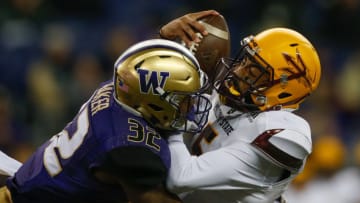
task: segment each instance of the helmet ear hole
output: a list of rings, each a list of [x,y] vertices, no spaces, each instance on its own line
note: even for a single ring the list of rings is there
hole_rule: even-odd
[[[170,58],[172,56],[166,55],[160,55],[159,58]]]
[[[147,105],[155,111],[162,111],[163,109],[163,108],[157,105],[153,104],[149,104]]]
[[[160,106],[159,106],[155,104],[148,104],[148,106],[152,109],[153,109],[154,112],[158,112],[165,111],[165,109]],[[169,119],[169,117],[165,114],[164,113],[162,117],[163,121],[168,121]],[[153,120],[154,123],[160,122],[160,121],[156,119],[156,120],[157,121]]]
[[[285,92],[284,92],[278,95],[279,100],[280,99],[282,99],[292,96],[292,94]]]
[[[141,66],[145,61],[146,60],[143,60],[141,61],[134,66],[135,70],[139,69]]]

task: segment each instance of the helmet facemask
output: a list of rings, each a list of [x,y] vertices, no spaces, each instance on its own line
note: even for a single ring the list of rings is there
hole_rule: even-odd
[[[159,87],[155,89],[160,93],[160,98],[168,102],[175,110],[175,116],[170,124],[170,128],[177,131],[184,132],[192,133],[196,133],[200,132],[207,122],[208,115],[211,108],[211,103],[209,99],[204,95],[200,92],[192,93],[192,94],[181,92],[166,92],[161,88]],[[206,91],[205,87],[203,91]]]
[[[218,77],[214,83],[217,91],[225,104],[238,110],[245,111],[249,111],[260,110],[257,108],[266,102],[266,96],[263,94],[272,84],[273,69],[259,56],[249,47],[248,43],[245,43],[247,38],[242,42],[241,50],[235,59],[229,59],[225,58],[221,59],[217,65],[216,69]],[[252,98],[256,98],[255,102]]]

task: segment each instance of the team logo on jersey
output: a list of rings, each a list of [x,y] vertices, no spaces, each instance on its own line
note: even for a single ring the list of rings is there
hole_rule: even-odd
[[[140,89],[141,93],[148,94],[150,93],[150,89],[152,89],[153,94],[160,94],[156,91],[156,87],[159,87],[164,88],[166,81],[169,78],[170,74],[169,72],[165,72],[159,71],[161,72],[155,71],[151,71],[142,69],[138,69],[137,71],[139,75]]]

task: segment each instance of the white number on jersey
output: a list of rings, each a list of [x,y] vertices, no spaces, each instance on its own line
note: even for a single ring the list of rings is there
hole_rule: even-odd
[[[89,128],[88,113],[88,109],[85,104],[83,109],[80,113],[77,119],[77,128],[75,132],[72,136],[69,136],[69,133],[65,130],[54,136],[50,140],[51,143],[45,149],[43,158],[45,167],[48,172],[52,177],[60,173],[62,169],[60,162],[61,159],[66,159],[70,158],[81,145],[87,133]],[[55,147],[58,151],[60,156],[57,156],[57,153],[55,151]]]

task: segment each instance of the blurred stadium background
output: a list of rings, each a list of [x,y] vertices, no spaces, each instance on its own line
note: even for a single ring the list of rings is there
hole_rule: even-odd
[[[78,109],[100,82],[111,78],[114,60],[130,45],[141,40],[157,37],[158,29],[167,22],[186,13],[210,9],[215,9],[222,13],[228,21],[232,39],[232,53],[236,52],[239,40],[250,34],[255,34],[264,29],[275,26],[284,26],[298,30],[310,39],[318,50],[323,67],[322,78],[319,89],[305,103],[299,112],[310,122],[313,133],[314,151],[304,171],[295,182],[288,193],[291,202],[360,202],[357,191],[360,183],[360,56],[360,0],[296,0],[292,1],[238,0],[204,1],[178,0],[134,0],[130,1],[118,0],[1,0],[0,5],[0,149],[21,161],[25,160],[36,147],[53,135],[59,132],[76,113]],[[310,197],[305,201],[304,196]]]

